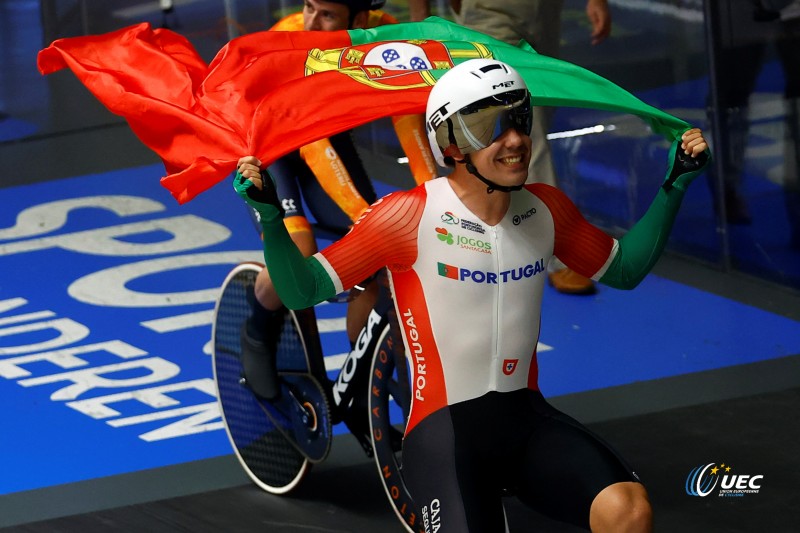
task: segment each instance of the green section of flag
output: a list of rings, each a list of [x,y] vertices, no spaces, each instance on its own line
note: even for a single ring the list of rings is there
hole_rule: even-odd
[[[526,43],[521,41],[518,46],[512,46],[481,33],[437,17],[431,17],[422,22],[387,25],[365,30],[349,30],[352,45],[360,45],[381,41],[404,40],[432,40],[443,41],[451,49],[457,46],[453,41],[481,43],[487,47],[495,58],[509,64],[518,70],[527,83],[535,105],[548,106],[588,108],[627,113],[638,116],[648,123],[654,131],[672,141],[678,138],[690,125],[682,120],[647,104],[612,82],[581,67],[567,62],[538,54]],[[447,70],[431,71],[436,79],[440,78]],[[454,57],[455,63],[460,61]]]

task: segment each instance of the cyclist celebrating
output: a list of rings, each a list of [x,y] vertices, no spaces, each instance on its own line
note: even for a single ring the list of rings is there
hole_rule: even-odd
[[[306,257],[317,251],[315,235],[302,207],[303,199],[320,226],[343,233],[377,197],[352,141],[350,132],[343,133],[314,142],[282,158],[269,167],[269,172],[273,176],[281,203],[285,211],[285,224],[294,242]],[[251,386],[258,395],[268,399],[273,398],[279,391],[274,351],[280,329],[283,306],[269,277],[268,271],[264,268],[257,277],[251,315],[241,332],[241,344],[246,375],[260,376],[251,380]],[[367,28],[398,21],[380,9],[386,0],[305,0],[303,12],[287,16],[272,27],[270,31],[297,31],[301,30],[332,31],[354,28]],[[408,158],[413,177],[418,184],[437,176],[437,170],[432,153],[425,142],[423,117],[419,115],[405,115],[392,118],[397,135]],[[347,322],[348,336],[353,343],[375,300],[377,293],[373,284],[368,284],[365,294],[349,303]]]
[[[673,145],[667,177],[648,211],[624,237],[615,239],[588,223],[562,191],[545,184],[525,184],[531,151],[531,99],[524,81],[511,67],[494,59],[475,59],[454,67],[433,86],[427,105],[428,136],[437,161],[455,167],[451,174],[406,191],[393,193],[373,204],[345,237],[308,259],[290,241],[281,221],[282,212],[270,180],[262,178],[257,157],[242,157],[233,186],[246,202],[259,211],[264,232],[265,259],[283,301],[292,308],[305,308],[340,292],[384,265],[388,268],[412,372],[412,404],[403,444],[403,477],[428,531],[466,532],[505,531],[502,496],[511,492],[527,505],[551,517],[597,531],[650,531],[652,518],[646,491],[636,475],[614,450],[574,420],[550,406],[539,391],[536,351],[547,262],[554,255],[583,275],[616,288],[633,289],[651,269],[663,249],[687,186],[702,170],[708,159],[706,142],[700,129],[687,130]]]

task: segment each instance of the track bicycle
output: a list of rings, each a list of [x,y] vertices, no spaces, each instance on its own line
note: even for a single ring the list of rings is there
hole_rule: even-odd
[[[330,449],[333,425],[343,422],[368,456],[374,458],[382,484],[393,510],[409,532],[422,531],[422,523],[403,483],[400,471],[400,450],[411,399],[405,354],[385,271],[377,272],[378,298],[352,349],[333,380],[327,375],[314,309],[285,310],[276,349],[281,393],[274,401],[256,397],[249,386],[240,357],[240,328],[249,315],[256,276],[264,266],[256,263],[243,263],[235,267],[227,276],[215,307],[212,334],[214,378],[225,429],[237,457],[245,472],[258,487],[272,494],[286,494],[298,486],[314,464],[324,461]]]

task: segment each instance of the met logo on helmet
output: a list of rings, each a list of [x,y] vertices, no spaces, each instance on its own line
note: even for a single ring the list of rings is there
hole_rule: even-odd
[[[441,125],[444,120],[444,117],[447,113],[447,107],[451,102],[447,102],[439,108],[431,112],[430,117],[426,125],[429,132],[437,129],[439,125]]]
[[[492,90],[499,88],[509,88],[514,86],[515,82],[512,80],[508,81],[506,81],[492,86]]]

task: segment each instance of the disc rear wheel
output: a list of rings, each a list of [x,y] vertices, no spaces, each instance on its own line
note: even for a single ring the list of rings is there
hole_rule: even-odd
[[[212,332],[212,362],[220,409],[226,432],[236,455],[244,470],[254,483],[265,491],[276,494],[287,493],[297,486],[311,467],[310,461],[297,450],[265,412],[264,407],[247,386],[240,360],[240,327],[249,315],[255,280],[262,266],[248,263],[236,266],[225,280],[215,309]],[[297,336],[293,320],[285,320],[281,342],[292,342],[292,332]],[[298,349],[303,349],[301,342]]]

